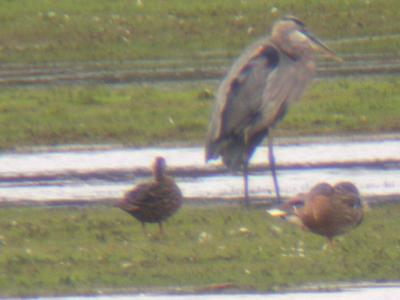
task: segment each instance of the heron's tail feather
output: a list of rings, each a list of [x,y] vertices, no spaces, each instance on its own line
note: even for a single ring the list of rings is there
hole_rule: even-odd
[[[244,144],[244,143],[233,142],[232,139],[229,144],[226,146],[222,148],[220,153],[223,161],[226,166],[231,170],[233,171],[240,170],[243,166],[244,161],[247,161],[245,154],[246,152],[246,148]]]
[[[215,159],[221,156],[224,163],[229,169],[234,170],[240,170],[243,166],[244,162],[249,161],[254,152],[255,148],[260,144],[265,136],[269,134],[267,129],[252,136],[246,144],[242,136],[232,135],[211,142],[207,144],[206,149],[206,160]]]
[[[215,142],[209,149],[213,151],[208,152],[211,154],[206,158],[211,159],[217,158],[221,156],[223,162],[230,170],[235,171],[242,169],[244,162],[249,160],[251,156],[253,151],[249,151],[249,147],[244,143],[243,139],[236,138],[232,137],[228,138]]]
[[[206,146],[206,161],[216,159],[221,156],[224,163],[228,168],[232,170],[236,170],[240,169],[243,163],[243,155],[245,152],[245,146],[243,142],[236,138],[230,137],[231,138],[226,138],[210,142]]]

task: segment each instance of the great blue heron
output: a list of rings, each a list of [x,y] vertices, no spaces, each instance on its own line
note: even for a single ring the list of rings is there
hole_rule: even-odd
[[[280,194],[276,171],[271,130],[279,120],[283,118],[290,103],[299,99],[312,78],[315,71],[315,52],[322,52],[327,56],[337,60],[335,53],[308,32],[303,22],[296,18],[290,16],[277,21],[272,29],[271,36],[262,38],[244,52],[233,65],[220,85],[217,94],[206,142],[206,161],[217,158],[221,156],[225,165],[232,170],[243,169],[245,206],[249,205],[248,192],[248,163],[256,147],[268,136],[269,162],[274,184],[277,200],[280,201]]]

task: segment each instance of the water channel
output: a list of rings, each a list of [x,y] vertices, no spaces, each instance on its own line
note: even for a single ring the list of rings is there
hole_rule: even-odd
[[[167,148],[113,148],[91,149],[75,147],[74,149],[53,149],[45,151],[15,153],[4,153],[0,155],[0,201],[9,202],[22,200],[33,201],[93,201],[118,199],[133,185],[151,176],[150,166],[155,156],[161,155],[165,157],[171,173],[176,179],[184,194],[189,199],[203,198],[208,199],[218,198],[227,199],[240,196],[242,192],[242,178],[240,173],[232,173],[222,167],[218,160],[205,165],[203,147]],[[283,195],[289,196],[306,191],[313,185],[321,181],[333,183],[344,180],[350,180],[356,184],[364,196],[387,195],[398,194],[400,180],[400,139],[376,140],[365,138],[361,140],[341,140],[328,142],[294,143],[281,143],[275,147],[275,152],[279,167],[279,178]],[[272,181],[266,164],[267,152],[266,147],[260,147],[252,160],[253,169],[250,184],[252,195],[270,197],[274,195]]]

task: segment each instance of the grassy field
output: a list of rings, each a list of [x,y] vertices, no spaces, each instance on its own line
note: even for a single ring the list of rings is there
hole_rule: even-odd
[[[168,85],[148,85],[113,88],[103,86],[76,86],[24,89],[0,89],[0,149],[11,149],[22,146],[80,143],[117,143],[127,145],[148,145],[185,143],[202,144],[207,130],[215,86],[204,84],[172,84]],[[399,131],[400,127],[400,78],[374,78],[372,79],[344,79],[316,82],[306,93],[301,101],[292,106],[284,121],[278,125],[276,135],[283,136],[317,134],[345,134],[371,132],[375,133]]]
[[[0,296],[42,295],[68,293],[94,293],[131,288],[158,288],[179,287],[195,289],[214,284],[230,283],[240,290],[272,291],[312,282],[327,282],[373,280],[394,280],[400,278],[400,244],[398,216],[400,212],[400,205],[390,204],[371,210],[361,226],[338,240],[334,249],[325,249],[326,243],[323,238],[303,231],[283,221],[269,217],[264,210],[245,210],[238,207],[184,208],[166,223],[166,237],[157,236],[157,226],[149,226],[150,237],[144,235],[138,222],[125,213],[115,208],[100,206],[85,208],[2,208],[0,212]]]
[[[187,206],[166,224],[167,237],[144,236],[138,223],[126,214],[114,208],[99,206],[81,208],[0,208],[0,296],[51,295],[70,293],[94,293],[135,288],[169,288],[178,286],[196,289],[215,284],[230,283],[242,290],[272,291],[310,282],[330,282],[360,280],[394,280],[400,278],[400,238],[398,234],[400,205],[386,205],[372,210],[362,226],[339,240],[334,250],[324,250],[325,239],[304,232],[261,211],[227,207],[195,209]],[[398,56],[400,52],[400,1],[394,0],[282,0],[277,4],[267,0],[228,0],[206,1],[172,0],[60,0],[10,0],[1,2],[0,59],[2,63],[40,64],[47,63],[106,61],[117,69],[128,60],[178,58],[193,64],[200,64],[209,57],[234,58],[246,45],[268,31],[273,21],[285,14],[293,14],[303,19],[311,30],[341,55],[369,53]],[[53,86],[29,88],[1,88],[0,93],[0,151],[35,145],[118,143],[131,146],[189,143],[203,144],[217,84],[197,83],[172,83],[155,85],[109,86]],[[315,82],[300,102],[293,105],[283,122],[279,124],[276,135],[284,136],[395,132],[400,130],[400,79],[393,77],[364,79],[338,79]]]
[[[296,15],[304,20],[316,35],[326,40],[376,35],[389,35],[389,37],[377,40],[369,39],[362,41],[335,43],[334,48],[342,53],[377,52],[384,54],[399,54],[400,37],[395,35],[400,31],[400,2],[396,0],[344,0],[332,1],[284,0],[276,3],[266,0],[219,0],[215,1],[157,0],[89,0],[85,1],[73,0],[54,1],[48,0],[3,1],[0,16],[2,23],[0,30],[0,58],[2,62],[20,62],[27,63],[73,61],[102,60],[122,61],[134,59],[184,57],[191,58],[196,55],[216,52],[228,56],[234,55],[255,38],[268,32],[272,22],[281,16],[288,14]]]
[[[125,60],[169,58],[187,59],[187,65],[203,64],[207,56],[235,57],[246,45],[265,33],[275,19],[289,13],[301,17],[317,35],[330,42],[333,49],[338,50],[340,55],[361,53],[365,52],[386,55],[398,55],[400,47],[400,2],[395,0],[349,0],[329,1],[283,0],[276,4],[266,0],[193,1],[179,0],[119,0],[111,2],[107,0],[94,0],[80,1],[21,0],[4,2],[0,11],[0,58],[2,62],[32,63],[89,62],[111,62],[108,67],[115,69],[123,68]],[[140,146],[183,142],[201,144],[204,139],[216,86],[211,84],[172,84],[111,88],[103,86],[51,86],[47,88],[2,88],[0,92],[0,149],[11,149],[22,146],[80,143],[115,143]],[[378,79],[364,80],[354,79],[332,80],[315,84],[306,94],[302,102],[294,106],[276,133],[283,136],[303,134],[325,134],[397,131],[400,127],[398,116],[400,95],[399,80],[394,78]],[[367,36],[379,36],[372,39]]]

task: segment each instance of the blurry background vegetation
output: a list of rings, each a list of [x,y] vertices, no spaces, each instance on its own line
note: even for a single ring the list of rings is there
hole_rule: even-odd
[[[3,68],[3,77],[12,79],[13,73],[6,68],[23,69],[60,66],[62,72],[63,64],[73,64],[84,69],[87,63],[102,63],[115,70],[126,68],[133,61],[141,61],[155,70],[163,68],[173,70],[178,59],[181,66],[204,66],[228,68],[232,61],[248,44],[269,32],[272,23],[282,15],[293,14],[305,21],[311,31],[323,40],[348,62],[360,54],[364,60],[371,56],[398,58],[400,50],[400,2],[396,0],[350,0],[328,1],[285,0],[281,1],[253,0],[197,1],[171,0],[89,0],[85,1],[73,0],[64,1],[46,0],[10,0],[1,2],[0,17],[0,58]],[[145,145],[187,143],[199,144],[203,142],[218,81],[131,84],[115,86],[101,84],[28,86],[23,88],[3,85],[0,91],[0,149],[11,149],[21,146],[75,143],[117,143],[127,145]],[[278,127],[278,135],[338,134],[360,132],[392,132],[400,129],[400,121],[397,115],[400,97],[399,81],[396,77],[352,78],[318,81],[306,93],[301,102],[293,107],[286,118]]]
[[[0,17],[1,23],[0,32],[1,58],[2,62],[41,62],[64,61],[111,60],[119,61],[137,59],[183,57],[191,57],[196,54],[214,51],[235,55],[245,46],[254,39],[269,32],[272,22],[282,15],[293,14],[305,21],[309,28],[318,36],[326,40],[374,36],[382,36],[378,43],[372,39],[357,41],[348,41],[334,46],[339,53],[367,52],[393,53],[398,54],[400,50],[400,3],[396,0],[343,0],[333,1],[311,0],[283,0],[279,1],[259,0],[186,1],[180,0],[89,0],[85,1],[75,0],[62,1],[48,0],[8,0],[1,3]]]

